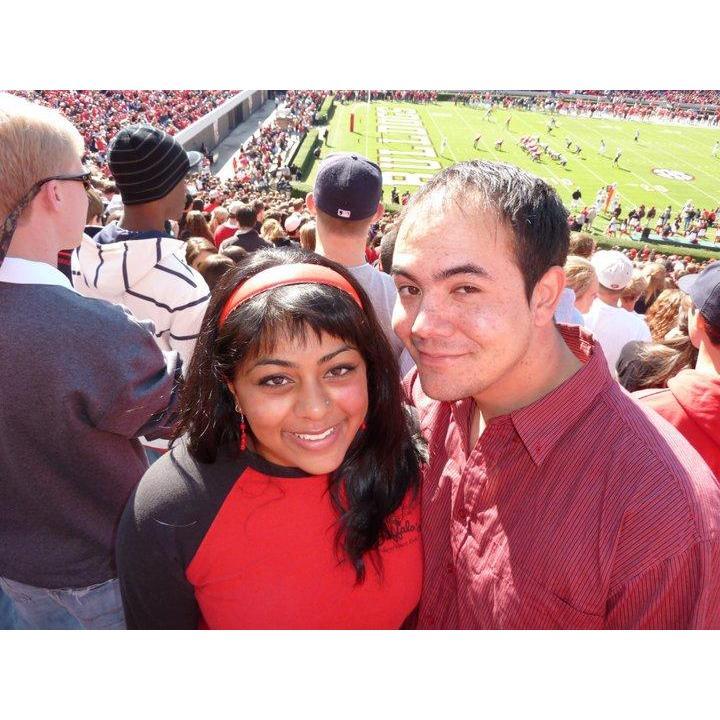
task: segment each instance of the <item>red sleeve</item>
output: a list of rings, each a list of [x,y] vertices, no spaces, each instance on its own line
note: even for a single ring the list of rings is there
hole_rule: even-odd
[[[624,584],[610,596],[607,607],[605,629],[720,629],[720,543],[707,541],[696,543],[683,551],[653,566]]]

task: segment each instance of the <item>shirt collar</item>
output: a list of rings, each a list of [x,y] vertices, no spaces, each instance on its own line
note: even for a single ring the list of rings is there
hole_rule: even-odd
[[[583,364],[582,368],[555,389],[530,405],[512,412],[510,417],[517,433],[535,464],[539,466],[561,439],[577,422],[595,400],[596,396],[614,382],[610,374],[607,362],[598,342],[582,327],[557,324],[563,339],[573,353]]]
[[[12,257],[6,257],[0,267],[0,282],[15,284],[29,284],[54,285],[73,290],[72,285],[65,275],[56,268],[47,263]]]
[[[583,364],[582,368],[551,392],[527,406],[491,420],[487,427],[505,425],[510,421],[520,439],[525,446],[535,465],[539,466],[559,441],[586,411],[596,396],[614,382],[609,372],[607,362],[599,344],[588,331],[578,326],[555,323],[563,339],[573,353]],[[472,397],[451,403],[451,411],[466,443],[469,438],[469,427],[474,407]]]

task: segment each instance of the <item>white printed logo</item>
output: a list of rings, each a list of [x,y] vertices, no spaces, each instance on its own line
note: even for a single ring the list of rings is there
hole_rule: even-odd
[[[682,171],[664,168],[653,168],[653,173],[664,178],[673,180],[684,181],[690,181],[694,180],[694,176],[691,175]]]
[[[351,211],[348,210],[338,209],[337,214],[339,217],[346,218],[346,219],[351,217]]]

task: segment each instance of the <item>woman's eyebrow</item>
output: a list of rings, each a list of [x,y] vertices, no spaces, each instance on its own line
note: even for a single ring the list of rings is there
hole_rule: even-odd
[[[273,365],[284,367],[295,368],[299,365],[288,360],[277,358],[260,358],[253,364],[253,368],[260,366]],[[355,349],[346,344],[320,358],[317,364],[322,364],[328,362],[341,353]]]

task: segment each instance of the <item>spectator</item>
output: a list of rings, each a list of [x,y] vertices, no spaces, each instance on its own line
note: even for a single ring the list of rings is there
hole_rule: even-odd
[[[185,260],[189,266],[197,270],[199,265],[211,255],[217,254],[218,250],[212,242],[206,238],[202,237],[191,237],[186,241],[185,256]]]
[[[113,554],[113,540],[122,507],[147,466],[137,436],[168,436],[174,420],[174,387],[180,368],[177,352],[163,355],[147,329],[122,308],[77,294],[55,266],[58,250],[78,245],[87,219],[89,172],[82,166],[83,140],[71,123],[56,111],[0,94],[0,218],[4,219],[0,236],[0,299],[4,331],[0,338],[0,372],[3,378],[0,405],[0,590],[10,597],[20,625],[33,628],[121,628],[125,626]]]
[[[228,216],[222,224],[217,227],[213,237],[214,244],[219,248],[223,241],[235,235],[238,229],[237,216],[238,210],[242,207],[242,203],[235,201],[230,204],[228,211]]]
[[[298,232],[300,245],[304,249],[314,253],[316,246],[316,223],[311,221],[303,224]]]
[[[118,534],[118,563],[130,628],[398,628],[416,606],[421,585],[422,555],[419,539],[419,507],[413,491],[417,487],[423,447],[403,406],[397,366],[390,348],[359,284],[342,268],[314,255],[296,249],[255,253],[242,266],[231,270],[215,290],[183,397],[177,444],[142,480],[123,517]]]
[[[587,313],[598,295],[599,287],[597,275],[591,262],[582,256],[574,255],[568,255],[564,268],[566,279],[566,287],[573,291],[575,298],[574,304],[577,311],[582,314]],[[583,324],[582,321],[576,324]]]
[[[197,268],[207,283],[211,293],[220,280],[229,270],[235,266],[235,262],[230,256],[216,252],[208,254],[198,262]],[[240,252],[247,256],[247,253],[239,247],[234,247],[230,250],[235,250]]]
[[[213,242],[213,235],[203,213],[199,211],[190,211],[187,215],[185,225],[183,231],[180,235],[180,240],[186,240],[191,237],[202,237],[206,239],[210,242]]]
[[[692,301],[692,307],[689,314],[689,333],[692,343],[699,351],[694,369],[684,370],[667,382],[667,388],[647,392],[637,396],[645,404],[661,415],[679,430],[700,454],[716,476],[720,479],[720,437],[717,432],[720,425],[720,261],[707,266],[700,274],[683,276],[679,281],[680,289],[689,295]]]
[[[227,222],[229,215],[228,209],[223,206],[218,206],[212,211],[211,218],[208,224],[211,232],[214,240],[215,234],[220,226]]]
[[[654,302],[650,307],[645,316],[646,321],[651,333],[652,339],[656,342],[663,342],[670,331],[677,327],[680,308],[685,294],[679,290],[675,289],[673,290],[663,290]]]
[[[393,253],[399,224],[394,226],[385,233],[381,241],[379,255],[380,266],[383,272],[387,274],[391,273]]]
[[[238,246],[228,246],[218,253],[223,256],[231,259],[236,264],[242,261],[248,257],[250,253]]]
[[[598,296],[593,302],[588,313],[584,314],[585,326],[600,344],[612,375],[616,375],[616,364],[622,349],[626,343],[634,340],[651,341],[650,332],[643,318],[628,312],[618,305],[622,291],[632,280],[633,267],[631,261],[619,251],[611,250],[601,250],[594,254],[591,261],[597,274],[599,283]]]
[[[616,364],[616,369],[619,383],[630,393],[651,388],[666,388],[668,382],[687,366],[682,355],[672,348],[660,343],[635,341],[631,341],[624,346]]]
[[[474,161],[451,166],[433,177],[413,197],[397,236],[393,269],[400,296],[393,323],[418,365],[406,379],[406,388],[417,409],[431,457],[422,482],[424,581],[417,618],[417,628],[455,629],[710,628],[720,627],[720,488],[708,468],[674,428],[642,408],[613,381],[600,345],[581,328],[554,324],[553,313],[565,283],[563,269],[569,240],[565,209],[555,191],[543,181],[508,165]],[[610,281],[606,264],[599,281]]]
[[[227,247],[232,246],[238,246],[250,253],[260,249],[265,249],[269,246],[260,236],[255,229],[255,225],[257,217],[255,212],[252,206],[242,202],[237,209],[235,216],[238,228],[235,234],[221,243],[220,248],[222,250]]]
[[[209,296],[208,288],[202,276],[185,263],[185,243],[168,235],[165,229],[165,221],[179,218],[186,194],[185,177],[193,164],[200,161],[199,153],[187,153],[177,141],[161,130],[145,125],[131,125],[122,130],[113,140],[108,151],[109,165],[124,202],[124,214],[121,222],[108,225],[92,239],[85,238],[73,258],[74,284],[76,290],[86,296],[101,298],[127,306],[138,318],[152,321],[155,327],[155,337],[162,349],[178,351],[185,364],[189,363]]]
[[[398,359],[403,354],[403,345],[392,329],[391,318],[397,293],[391,278],[372,267],[365,259],[365,249],[369,227],[383,216],[384,208],[380,202],[382,190],[382,173],[377,165],[357,154],[338,153],[329,155],[323,162],[316,177],[313,192],[306,197],[307,208],[316,218],[317,247],[316,252],[345,266],[368,294],[381,325],[384,329]],[[412,367],[407,356],[401,364],[401,372],[405,373]]]
[[[578,232],[572,232],[570,236],[569,255],[580,256],[589,259],[595,251],[595,242],[592,236],[586,233]]]
[[[620,292],[619,306],[629,312],[636,314],[634,308],[637,301],[645,293],[648,282],[643,273],[639,269],[634,269],[629,284]],[[651,332],[652,335],[652,328],[650,328]]]
[[[638,301],[635,307],[635,311],[640,314],[644,315],[663,290],[665,289],[665,284],[666,272],[664,266],[658,263],[650,262],[645,267],[645,271],[648,281],[648,285],[644,295]]]

